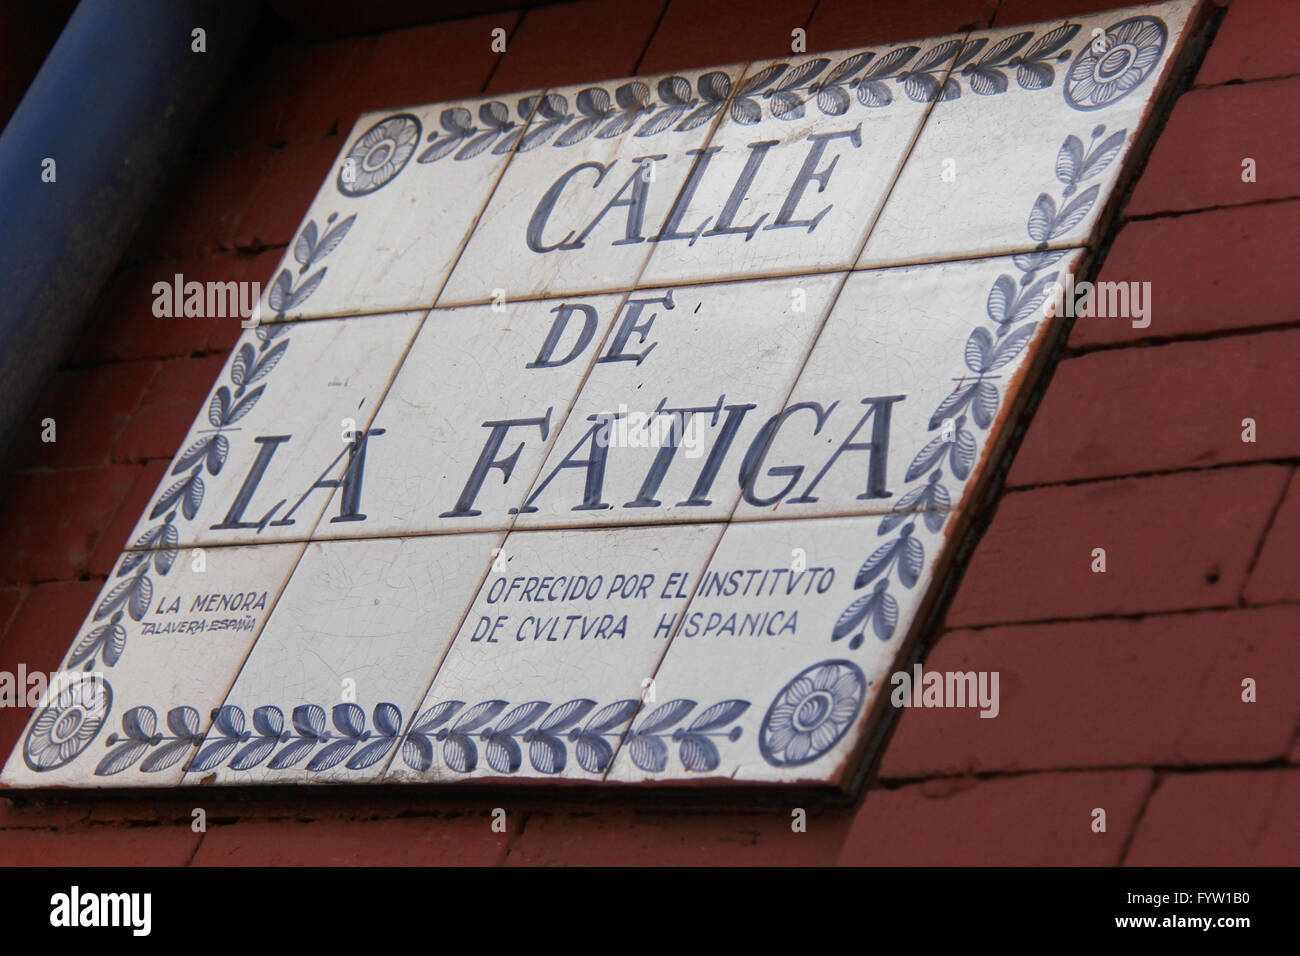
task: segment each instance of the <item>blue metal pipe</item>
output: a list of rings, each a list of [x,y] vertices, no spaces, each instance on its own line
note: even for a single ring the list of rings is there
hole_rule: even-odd
[[[257,18],[257,0],[81,0],[0,138],[0,179],[5,191],[0,204],[0,460],[9,457],[18,439],[40,428],[32,407],[43,380],[70,349],[91,305],[114,269],[169,167],[178,162],[189,133],[234,63]],[[195,52],[194,30],[203,29],[206,52]]]

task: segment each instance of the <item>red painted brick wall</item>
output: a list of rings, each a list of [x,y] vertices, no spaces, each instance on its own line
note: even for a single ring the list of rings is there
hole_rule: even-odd
[[[807,833],[791,833],[789,809],[649,812],[605,800],[598,809],[526,802],[504,795],[482,803],[421,796],[204,795],[208,832],[190,830],[190,803],[0,804],[0,863],[400,863],[1091,864],[1294,864],[1300,856],[1300,435],[1294,371],[1300,364],[1300,305],[1288,287],[1300,235],[1299,4],[1288,0],[1232,0],[1190,90],[1177,101],[1127,204],[1099,278],[1153,282],[1156,320],[1145,330],[1105,319],[1079,322],[1011,471],[1007,487],[926,660],[930,668],[1000,670],[1004,700],[998,720],[980,720],[974,711],[906,710],[858,810],[812,812]],[[265,40],[203,125],[205,133],[105,294],[77,351],[52,380],[41,412],[58,420],[58,444],[33,443],[3,483],[7,517],[0,548],[0,669],[54,668],[238,333],[235,322],[152,318],[150,284],[165,277],[266,280],[360,110],[783,54],[793,27],[806,27],[813,51],[1124,7],[1122,0],[882,0],[867,7],[859,0],[587,0],[323,42]],[[0,750],[8,754],[29,713],[0,710]],[[506,28],[509,53],[489,52],[489,31]],[[1239,702],[1243,677],[1258,681],[1258,703]],[[1092,807],[1108,809],[1107,833],[1089,830]],[[1089,572],[1094,547],[1107,548],[1108,573]],[[508,809],[506,833],[490,831],[492,806]],[[1241,183],[1242,158],[1257,160],[1258,182]],[[1243,444],[1241,419],[1255,418],[1259,441]]]

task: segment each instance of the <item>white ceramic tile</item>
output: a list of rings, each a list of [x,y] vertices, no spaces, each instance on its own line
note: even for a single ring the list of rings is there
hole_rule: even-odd
[[[674,214],[676,202],[716,121],[741,67],[737,65],[706,71],[549,91],[474,233],[438,304],[442,306],[491,301],[498,294],[514,299],[629,289],[650,253],[652,237],[683,227]]]
[[[187,772],[190,783],[209,775],[216,784],[361,782],[380,774],[400,736],[402,725],[427,688],[502,540],[502,535],[478,534],[310,543],[282,597],[225,700],[220,714]]]
[[[1080,250],[855,272],[848,278],[785,407],[791,412],[756,464],[756,477],[742,495],[735,518],[784,517],[939,509],[961,506],[965,489],[983,467],[986,453],[1020,387],[1021,371],[1045,337],[1056,309],[1053,289],[1078,262]]]
[[[599,779],[647,681],[655,669],[698,576],[722,530],[721,524],[663,528],[514,532],[506,538],[500,570],[489,575],[389,768],[388,779],[454,781],[483,777]]]
[[[1085,244],[1091,234],[1176,51],[1192,2],[1174,0],[1168,3],[1108,12],[1093,16],[972,34],[959,57],[944,98],[933,109],[868,241],[859,265],[866,267]]]
[[[422,312],[369,317],[365,322],[338,319],[267,325],[243,333],[203,409],[127,543],[133,548],[199,544],[256,543],[307,538],[331,500],[336,502],[326,520],[355,528],[364,513],[365,458],[386,436],[369,434],[367,426],[419,324]],[[343,494],[327,483],[344,481]]]
[[[932,567],[945,539],[943,515],[930,522],[908,518],[841,518],[732,524],[727,529],[654,679],[655,701],[644,704],[617,753],[607,779],[618,782],[691,780],[840,783],[851,753],[862,743],[872,705],[888,677],[930,584]]]
[[[684,215],[686,237],[658,242],[642,279],[644,285],[851,268],[961,43],[961,37],[944,37],[918,43],[751,64],[709,143],[708,151],[697,172],[698,186]]]
[[[737,499],[745,456],[762,443],[763,424],[779,411],[844,275],[840,274],[642,291],[632,294],[597,363],[589,375],[522,508],[515,527],[691,521],[726,518]],[[674,411],[685,424],[674,428]]]
[[[12,787],[82,786],[86,787],[175,786],[209,723],[211,711],[220,704],[276,602],[304,547],[300,543],[251,547],[129,552],[122,556],[59,668],[72,681],[36,711],[6,764],[1,782]]]
[[[524,497],[621,305],[621,294],[574,299],[509,303],[501,308],[477,306],[431,311],[371,426],[386,429],[381,442],[376,440],[366,462],[364,523],[319,523],[317,537],[507,529]]]
[[[417,108],[364,114],[356,123],[259,304],[257,315],[263,323],[304,317],[426,309],[432,305],[522,133],[539,94],[533,92],[501,99],[436,104]]]

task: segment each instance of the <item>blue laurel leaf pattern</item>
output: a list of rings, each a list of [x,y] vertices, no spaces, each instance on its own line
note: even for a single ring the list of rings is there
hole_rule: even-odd
[[[539,716],[550,708],[550,703],[542,701],[532,701],[515,707],[504,716],[493,729],[483,731],[482,738],[485,742],[485,752],[489,765],[499,773],[514,773],[522,766],[523,754],[517,736]]]
[[[638,700],[626,699],[608,704],[593,715],[580,731],[575,730],[570,733],[570,740],[574,745],[575,755],[581,767],[589,773],[603,773],[608,767],[613,756],[613,747],[604,737],[613,734],[631,720],[639,705]]]
[[[74,647],[72,663],[90,671],[99,662],[113,668],[126,650],[128,635],[121,611],[138,623],[148,610],[154,583],[149,571],[166,577],[177,558],[180,533],[175,524],[178,514],[187,521],[195,522],[205,500],[206,487],[201,475],[218,476],[230,454],[230,438],[224,433],[252,411],[263,398],[267,384],[257,384],[268,378],[283,358],[290,344],[284,314],[309,299],[326,275],[323,267],[296,286],[292,272],[283,269],[269,288],[266,298],[278,321],[270,325],[258,325],[255,335],[260,344],[245,342],[235,351],[228,374],[229,383],[217,387],[205,414],[212,431],[196,439],[179,453],[169,473],[175,479],[159,494],[147,512],[149,519],[163,522],[146,530],[122,558],[114,577],[126,578],[113,586],[96,607],[94,621],[112,616],[109,626],[95,629]],[[292,246],[302,276],[339,246],[356,221],[356,214],[336,223],[337,214],[329,215],[323,237],[314,219],[306,224]],[[224,744],[210,755],[225,754]]]
[[[395,738],[400,734],[401,718],[400,710],[394,705],[390,703],[381,703],[376,706],[373,715],[373,721],[377,732],[387,737]]]
[[[300,737],[295,739],[291,739],[275,756],[268,765],[269,769],[278,770],[292,768],[304,759],[319,742],[319,738],[311,737]]]
[[[432,766],[434,755],[433,743],[438,729],[465,706],[465,702],[456,700],[440,702],[422,712],[413,722],[403,740],[401,754],[408,767],[422,772],[427,770]]]
[[[376,763],[388,754],[396,744],[400,735],[401,717],[400,710],[392,703],[380,702],[374,709],[372,716],[374,732],[367,737],[368,742],[349,758],[346,765],[349,770],[364,769]]]
[[[472,772],[478,765],[478,753],[476,745],[469,734],[490,721],[507,706],[508,702],[501,700],[489,700],[475,705],[465,712],[446,733],[443,743],[443,755],[445,763],[452,769],[461,773]]]
[[[689,732],[702,732],[711,731],[731,723],[738,719],[750,706],[749,701],[737,700],[725,700],[707,708],[692,721],[688,728]]]
[[[665,703],[653,710],[627,740],[630,757],[639,768],[653,772],[663,772],[667,767],[669,756],[667,743],[662,739],[661,731],[679,721],[697,705],[695,701],[680,699]]]
[[[1017,359],[1037,333],[1059,274],[1051,269],[1067,253],[1047,249],[1048,242],[1068,232],[1088,215],[1100,194],[1099,184],[1079,189],[1088,180],[1099,176],[1120,153],[1128,130],[1107,134],[1104,124],[1092,129],[1088,147],[1078,135],[1067,136],[1058,152],[1053,171],[1065,188],[1061,203],[1046,192],[1036,197],[1027,219],[1027,232],[1040,244],[1033,252],[1016,255],[1012,261],[1023,276],[999,275],[992,284],[984,305],[989,326],[976,326],[965,341],[963,359],[967,371],[929,419],[928,430],[942,429],[917,452],[903,478],[913,486],[902,493],[877,528],[878,536],[897,535],[868,554],[854,582],[854,590],[873,589],[855,597],[832,625],[831,642],[847,639],[850,649],[861,648],[868,627],[880,641],[890,641],[896,633],[900,607],[890,588],[895,578],[904,588],[915,588],[925,565],[925,548],[915,535],[918,519],[931,534],[942,530],[952,495],[943,483],[944,469],[963,482],[972,473],[980,448],[975,432],[966,427],[968,420],[985,433],[994,425],[1000,405],[999,373]],[[1070,23],[1041,36],[1021,58],[1016,55],[1033,37],[1029,32],[1006,37],[976,61],[970,51],[959,52],[956,62],[977,93],[993,94],[1007,87],[1006,66],[1026,73],[1017,80],[1028,88],[1042,80],[1049,85],[1055,73],[1048,63],[1079,30]],[[642,748],[648,762],[658,761],[662,756],[649,743]]]
[[[84,663],[84,669],[89,670],[96,655],[101,655],[106,665],[112,666],[120,656],[126,640],[126,631],[120,622],[122,616],[120,612],[113,615],[111,620],[91,630],[74,645],[69,658],[69,664],[74,667]]]
[[[696,706],[696,702],[684,699],[678,699],[667,702],[652,710],[642,722],[637,731],[638,734],[653,734],[680,721],[686,714]]]
[[[300,736],[318,739],[324,739],[326,734],[325,723],[325,712],[318,704],[297,705],[292,712],[292,724]]]
[[[658,736],[650,735],[634,734],[628,741],[628,753],[633,761],[640,769],[655,773],[662,773],[668,765],[669,755],[667,744]]]
[[[330,769],[340,763],[350,755],[357,745],[358,741],[356,738],[345,738],[328,743],[324,748],[315,754],[307,766],[308,771],[317,772]]]
[[[864,109],[884,109],[896,102],[895,90],[914,102],[957,99],[965,88],[980,96],[999,95],[1016,85],[1024,91],[1042,91],[1057,84],[1058,66],[1073,55],[1066,46],[1077,37],[1082,25],[1070,22],[1037,35],[1032,31],[1017,32],[988,47],[988,38],[942,40],[926,49],[908,44],[878,55],[876,51],[856,52],[835,63],[828,57],[813,57],[798,64],[774,63],[743,79],[733,91],[730,77],[722,71],[707,72],[694,81],[675,74],[659,80],[653,92],[644,81],[630,80],[611,90],[597,84],[580,90],[571,109],[566,98],[558,94],[522,97],[512,109],[505,101],[489,100],[479,107],[477,124],[471,111],[458,107],[444,110],[416,161],[422,165],[442,160],[465,161],[487,153],[527,152],[549,143],[554,148],[569,148],[592,137],[611,138],[627,134],[642,138],[696,129],[725,110],[732,121],[742,125],[755,125],[767,115],[787,122],[802,118],[814,107],[826,116],[846,115],[855,100]],[[1087,161],[1108,162],[1119,146],[1111,141],[1085,158],[1080,148],[1073,166],[1062,166],[1057,175],[1084,175]],[[1152,66],[1139,76],[1116,77],[1102,93],[1089,89],[1089,98],[1122,96],[1144,79]],[[1124,40],[1133,32],[1121,23],[1110,29]],[[1070,217],[1062,214],[1053,218],[1062,232]],[[1067,88],[1066,103],[1077,110],[1082,108]],[[401,124],[404,114],[397,114],[382,123]],[[1074,193],[1074,183],[1067,182],[1067,197]],[[1086,44],[1078,58],[1091,56]],[[354,146],[353,153],[362,148],[364,137]]]
[[[271,704],[255,707],[250,720],[242,707],[226,704],[213,713],[211,730],[202,733],[197,709],[185,706],[171,709],[166,720],[168,733],[157,732],[157,713],[150,707],[135,707],[122,714],[122,731],[107,738],[109,750],[96,767],[97,776],[114,775],[137,765],[140,772],[153,773],[172,767],[197,748],[185,771],[205,774],[217,769],[286,771],[300,766],[311,774],[342,767],[349,771],[366,770],[395,752],[407,767],[420,772],[431,770],[440,742],[445,766],[456,773],[471,773],[483,762],[498,775],[519,773],[526,761],[537,773],[558,774],[570,765],[570,746],[577,764],[586,774],[601,775],[610,767],[616,745],[641,703],[635,699],[618,700],[600,707],[594,699],[578,698],[554,705],[544,701],[529,701],[513,706],[497,698],[467,707],[462,700],[442,701],[420,712],[403,733],[401,710],[389,701],[374,705],[368,730],[365,711],[354,703],[336,704],[329,713],[315,703],[295,706],[288,725],[282,708]],[[685,728],[679,726],[697,707],[696,701],[674,700],[654,709],[628,738],[632,758],[641,768],[663,772],[670,762],[670,744],[676,744],[682,769],[696,773],[716,769],[721,759],[719,740],[734,742],[742,735],[736,723],[751,706],[747,700],[730,699],[705,707]]]
[[[726,700],[705,709],[685,728],[671,730],[696,708],[698,702],[686,699],[675,699],[654,708],[629,735],[626,742],[629,756],[638,768],[653,773],[666,771],[670,758],[670,742],[678,744],[678,759],[686,772],[708,772],[716,769],[720,761],[720,753],[712,737],[723,737],[732,742],[739,739],[742,730],[737,726],[724,733],[721,728],[739,718],[751,705],[746,700]]]
[[[534,769],[542,773],[554,774],[562,772],[567,764],[567,749],[560,735],[572,728],[598,704],[594,700],[579,698],[556,707],[537,725],[536,729],[525,735],[529,748],[529,760]]]
[[[234,770],[246,770],[256,766],[263,762],[275,748],[278,742],[277,738],[259,737],[254,739],[239,750],[232,758],[228,766]]]

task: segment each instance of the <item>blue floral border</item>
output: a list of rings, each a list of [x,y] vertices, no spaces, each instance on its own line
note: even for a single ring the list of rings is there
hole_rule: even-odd
[[[1099,184],[1078,191],[1084,182],[1101,174],[1118,155],[1128,134],[1125,128],[1107,136],[1105,124],[1095,126],[1086,147],[1078,136],[1068,135],[1058,152],[1054,173],[1064,187],[1060,202],[1044,191],[1036,198],[1027,220],[1027,235],[1038,244],[1033,251],[1010,257],[1021,277],[1003,274],[994,281],[984,308],[989,327],[980,325],[969,334],[964,349],[965,372],[954,379],[958,386],[941,401],[928,422],[928,432],[941,431],[916,453],[904,476],[912,486],[901,494],[877,529],[878,536],[899,533],[867,556],[854,581],[855,591],[876,584],[846,607],[831,630],[832,642],[848,638],[852,650],[861,646],[869,626],[880,641],[888,641],[896,634],[900,607],[889,589],[892,575],[908,590],[917,584],[925,564],[925,547],[915,532],[918,519],[932,534],[940,531],[948,517],[953,495],[943,482],[945,464],[955,477],[963,481],[970,475],[978,456],[979,443],[967,424],[967,415],[982,432],[990,431],[1003,398],[997,385],[999,372],[1015,360],[1033,338],[1059,273],[1049,270],[1071,250],[1051,250],[1048,243],[1065,234],[1087,216],[1100,196]]]
[[[342,194],[355,197],[377,190],[395,178],[414,156],[417,164],[528,152],[547,144],[564,149],[591,138],[608,139],[630,134],[637,138],[693,131],[724,112],[735,123],[754,126],[767,116],[786,121],[802,119],[813,106],[825,116],[844,116],[855,104],[866,109],[883,109],[895,104],[895,88],[914,103],[960,99],[964,87],[979,96],[999,95],[1015,85],[1028,92],[1051,88],[1072,52],[1065,47],[1078,35],[1082,24],[1068,22],[1037,35],[1032,29],[1009,34],[989,46],[990,37],[950,38],[925,49],[912,43],[885,52],[859,51],[835,63],[823,55],[797,63],[775,62],[734,84],[729,74],[718,69],[700,74],[696,79],[670,74],[654,84],[635,78],[610,88],[597,84],[580,90],[572,99],[556,91],[522,96],[512,106],[503,100],[483,100],[474,112],[461,106],[441,110],[437,128],[424,136],[425,147],[416,154],[424,129],[413,113],[397,113],[378,121],[357,138],[339,170],[337,187]],[[1157,16],[1133,16],[1109,26],[1101,43],[1095,38],[1081,49],[1065,71],[1063,94],[1067,106],[1080,111],[1100,109],[1131,93],[1159,61],[1167,41],[1167,27]]]
[[[297,282],[291,270],[282,270],[268,291],[268,303],[275,312],[275,322],[256,325],[257,346],[246,340],[237,348],[229,372],[229,384],[220,384],[207,405],[206,416],[211,427],[177,456],[169,474],[176,479],[159,493],[148,512],[148,519],[162,522],[148,529],[125,551],[112,577],[118,580],[98,602],[91,620],[97,624],[72,646],[67,667],[91,671],[101,661],[105,667],[115,667],[125,650],[128,638],[127,621],[140,622],[149,609],[155,583],[151,573],[166,577],[178,558],[180,541],[178,519],[194,522],[205,499],[204,473],[211,477],[221,473],[230,452],[230,439],[226,434],[264,398],[267,380],[285,355],[290,344],[285,314],[311,297],[328,272],[325,266]],[[354,214],[336,224],[334,213],[327,219],[325,235],[319,236],[316,221],[308,221],[293,245],[294,255],[300,266],[298,276],[304,276],[341,243],[357,218]]]
[[[243,708],[226,704],[212,713],[212,729],[202,734],[198,709],[186,705],[167,711],[165,732],[159,731],[157,710],[143,705],[123,712],[120,731],[105,740],[109,750],[93,771],[98,776],[112,776],[134,766],[146,774],[174,768],[194,748],[199,748],[183,769],[200,774],[221,768],[243,772],[263,766],[272,771],[303,769],[314,774],[340,766],[356,772],[374,766],[397,748],[406,768],[423,773],[433,769],[440,751],[443,766],[457,774],[469,774],[485,763],[494,773],[509,775],[522,770],[526,759],[536,773],[557,775],[570,766],[570,751],[580,769],[596,776],[607,771],[618,742],[641,703],[636,699],[618,700],[600,707],[594,699],[579,698],[555,705],[545,701],[530,701],[511,707],[507,700],[487,700],[468,706],[461,700],[440,701],[418,714],[403,733],[401,709],[388,702],[373,707],[369,729],[364,709],[354,703],[337,703],[329,713],[317,704],[295,705],[287,723],[283,709],[273,705],[258,706],[249,717]],[[644,771],[661,774],[668,769],[673,745],[682,771],[703,773],[716,769],[722,760],[716,739],[735,742],[743,732],[734,723],[751,705],[745,700],[724,700],[702,710],[686,726],[679,726],[698,706],[695,700],[675,699],[651,709],[624,740],[631,760]],[[69,707],[79,706],[84,695],[68,698]],[[47,760],[43,770],[63,765]],[[37,759],[49,748],[34,748]]]

